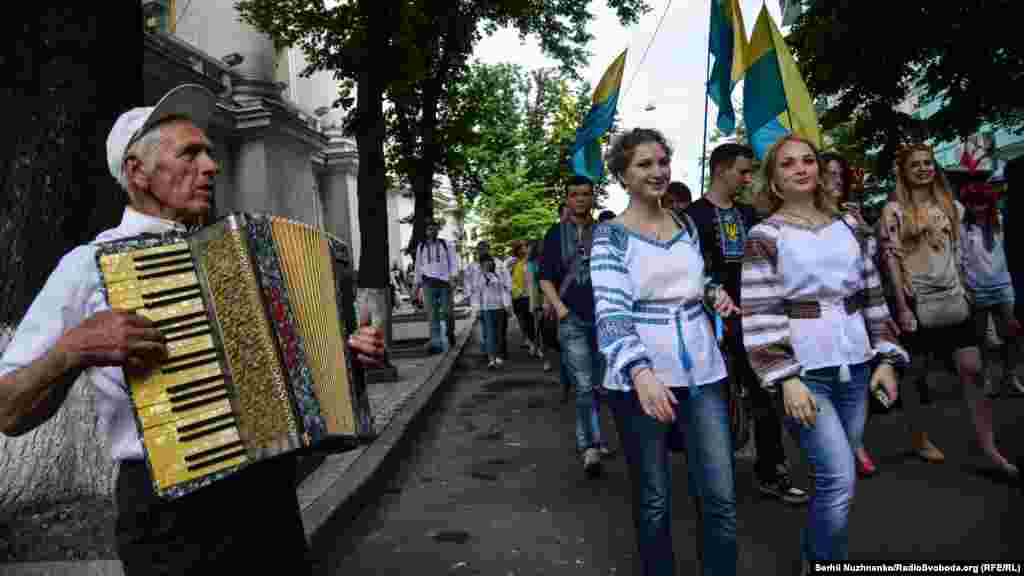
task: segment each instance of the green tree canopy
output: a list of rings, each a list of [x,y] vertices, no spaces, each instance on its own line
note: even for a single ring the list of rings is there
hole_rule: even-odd
[[[594,38],[586,28],[592,17],[589,1],[539,0],[454,0],[446,2],[419,0],[397,3],[363,0],[339,2],[329,9],[323,0],[237,0],[236,5],[244,20],[282,44],[300,46],[310,64],[304,75],[330,69],[340,81],[354,81],[358,84],[356,108],[347,125],[356,135],[360,151],[359,198],[362,245],[387,247],[385,189],[387,184],[384,140],[389,134],[395,138],[399,156],[392,164],[414,187],[416,219],[410,248],[416,245],[433,210],[431,187],[435,173],[445,168],[446,147],[456,140],[445,129],[455,123],[450,93],[464,75],[470,53],[482,35],[507,26],[518,30],[522,38],[535,34],[544,52],[558,60],[561,69],[571,77],[588,62],[587,44]],[[387,284],[387,259],[366,249],[360,267],[360,284],[380,288]],[[633,22],[650,8],[641,0],[607,0],[623,23]],[[348,84],[339,93],[338,106],[352,102]],[[385,97],[394,105],[394,112],[386,119],[382,108]]]
[[[542,69],[526,72],[519,66],[508,64],[489,65],[476,62],[469,67],[457,98],[469,109],[463,118],[465,135],[448,149],[448,173],[455,188],[474,200],[472,213],[482,235],[497,249],[502,249],[510,240],[539,238],[557,218],[557,206],[561,199],[564,183],[569,177],[568,154],[579,126],[589,109],[592,89],[587,82],[579,82],[555,69]],[[608,176],[596,186],[599,201],[604,195],[603,186]]]
[[[1019,34],[1019,3],[1012,0],[987,0],[983,2],[936,2],[929,0],[898,1],[864,0],[856,2],[813,2],[791,29],[787,42],[791,45],[812,95],[828,97],[832,104],[820,120],[825,130],[849,122],[850,138],[865,150],[883,148],[879,158],[879,173],[889,172],[893,150],[900,139],[931,137],[948,142],[974,133],[984,123],[1017,130],[1024,129],[1024,108],[1015,88],[1024,80],[1024,43],[1012,40]],[[937,112],[924,120],[899,110],[899,105],[918,95],[920,103],[942,102]]]

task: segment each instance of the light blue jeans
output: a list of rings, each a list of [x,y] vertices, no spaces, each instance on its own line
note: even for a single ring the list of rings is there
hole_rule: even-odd
[[[445,352],[448,348],[448,340],[445,328],[449,317],[449,292],[450,288],[448,284],[427,282],[423,286],[425,300],[429,310],[429,318],[431,334],[431,347]]]
[[[597,347],[595,324],[583,322],[575,313],[571,312],[564,320],[559,322],[558,335],[561,348],[561,363],[570,382],[575,388],[576,404],[576,447],[581,452],[589,448],[598,448],[602,443],[598,416],[596,388],[604,383],[605,359]]]
[[[819,411],[813,428],[808,428],[787,415],[784,422],[805,453],[812,471],[815,488],[809,502],[809,517],[807,526],[801,532],[801,557],[809,561],[842,561],[848,559],[848,517],[854,495],[856,476],[853,448],[861,444],[867,411],[867,390],[871,373],[869,363],[850,365],[850,382],[840,382],[838,366],[807,371],[801,379],[813,395]]]

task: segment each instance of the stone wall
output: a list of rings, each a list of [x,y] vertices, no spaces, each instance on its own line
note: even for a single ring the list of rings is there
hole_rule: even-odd
[[[115,469],[108,452],[106,439],[100,435],[97,426],[94,396],[89,378],[84,375],[73,387],[64,405],[52,419],[35,430],[15,439],[0,435],[0,520],[15,513],[23,507],[84,497],[108,497],[112,495]],[[6,346],[12,333],[10,328],[0,325],[0,355]]]

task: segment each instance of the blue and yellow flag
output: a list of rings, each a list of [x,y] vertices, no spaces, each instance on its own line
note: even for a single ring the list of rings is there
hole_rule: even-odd
[[[595,184],[602,177],[604,167],[600,147],[599,138],[610,129],[614,121],[619,93],[621,86],[627,51],[624,50],[613,62],[605,72],[593,95],[591,108],[577,132],[575,141],[570,152],[570,167],[574,174],[587,177]]]
[[[744,77],[744,117],[749,139],[758,159],[763,159],[769,148],[783,136],[793,133],[808,139],[821,148],[821,138],[816,111],[806,86],[797,66],[781,34],[769,15],[766,7],[762,7],[750,40],[746,57],[747,67]]]
[[[745,58],[747,51],[747,42],[742,14],[737,0],[713,0],[711,5],[709,49],[715,60],[707,86],[707,93],[718,109],[717,128],[726,134],[731,134],[735,129],[735,112],[731,99],[732,90],[742,77],[746,68]]]

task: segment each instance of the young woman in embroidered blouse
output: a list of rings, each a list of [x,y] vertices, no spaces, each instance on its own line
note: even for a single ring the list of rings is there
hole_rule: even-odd
[[[503,364],[501,353],[501,340],[503,336],[500,332],[499,314],[511,306],[511,280],[506,268],[500,264],[490,253],[488,242],[479,242],[478,247],[478,262],[471,263],[466,272],[467,283],[472,304],[480,310],[483,352],[488,356],[488,369],[502,368]]]
[[[851,215],[840,215],[823,185],[824,172],[813,144],[791,134],[773,145],[762,164],[762,187],[755,192],[755,205],[768,217],[750,230],[746,246],[742,275],[744,345],[762,386],[781,391],[786,415],[785,421],[812,466],[815,489],[809,504],[809,521],[800,538],[805,571],[809,562],[847,559],[847,522],[856,479],[853,447],[859,445],[865,421],[869,386],[882,384],[894,400],[896,396],[896,375],[892,365],[910,361],[888,325],[889,314],[872,259],[870,239],[859,230],[860,221]],[[872,374],[870,367],[877,354],[882,359]]]
[[[590,267],[596,305],[598,343],[609,364],[604,383],[632,479],[634,520],[642,574],[675,574],[675,562],[672,548],[670,448],[678,448],[685,429],[691,492],[703,501],[703,561],[705,574],[735,575],[737,559],[733,452],[726,399],[726,371],[705,306],[709,304],[724,316],[739,312],[723,289],[708,286],[695,227],[687,226],[660,205],[671,178],[671,150],[660,132],[639,128],[617,138],[608,157],[609,170],[630,194],[630,205],[618,218],[595,227]]]
[[[916,144],[902,147],[896,155],[896,185],[893,200],[886,205],[881,214],[880,236],[890,278],[895,288],[896,313],[903,339],[915,360],[907,377],[908,381],[924,378],[928,364],[921,361],[930,353],[952,355],[974,425],[978,442],[987,456],[999,470],[1014,477],[1020,473],[999,451],[995,444],[992,420],[993,402],[982,395],[981,359],[973,321],[968,317],[957,325],[924,327],[914,307],[914,298],[952,290],[964,290],[963,269],[958,255],[961,249],[960,223],[965,210],[962,204],[954,199],[949,185],[937,171],[933,153],[929,145]],[[944,457],[918,428],[913,437],[914,448],[921,457],[930,461],[942,461]]]
[[[967,209],[961,225],[962,259],[968,293],[971,297],[972,309],[979,345],[984,355],[984,346],[991,318],[998,334],[1003,341],[1001,346],[1003,369],[1002,390],[1012,395],[1024,394],[1024,389],[1016,373],[1017,363],[1015,354],[1017,349],[1016,338],[1020,325],[1014,314],[1015,292],[1012,284],[1004,247],[1003,221],[997,204],[998,194],[991,184],[971,184],[962,189],[961,198]],[[997,389],[991,395],[998,395]]]

